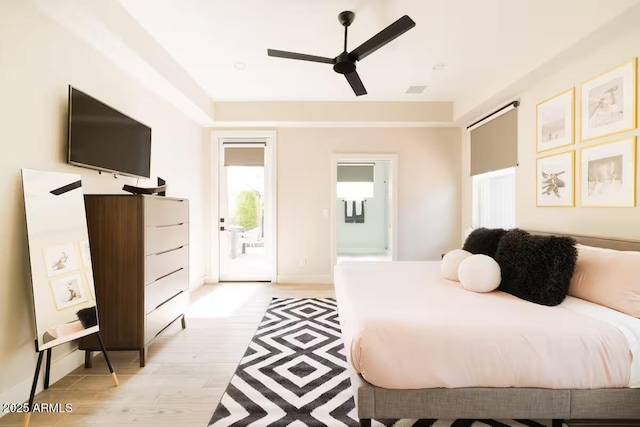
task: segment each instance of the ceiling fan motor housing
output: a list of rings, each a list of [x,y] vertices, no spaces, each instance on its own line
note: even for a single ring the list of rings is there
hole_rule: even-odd
[[[344,52],[336,57],[336,62],[333,67],[334,71],[341,74],[348,74],[354,72],[356,69],[355,61],[350,58],[347,52]]]
[[[350,11],[343,11],[338,15],[338,19],[341,25],[345,26],[349,26],[354,21],[355,17],[355,16],[354,12]]]

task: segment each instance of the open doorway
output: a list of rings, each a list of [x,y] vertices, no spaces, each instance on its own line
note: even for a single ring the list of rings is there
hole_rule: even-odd
[[[390,261],[396,259],[397,241],[396,237],[397,209],[396,171],[397,155],[365,154],[336,154],[332,160],[332,200],[335,205],[332,217],[333,247],[332,253],[334,264],[346,261]]]

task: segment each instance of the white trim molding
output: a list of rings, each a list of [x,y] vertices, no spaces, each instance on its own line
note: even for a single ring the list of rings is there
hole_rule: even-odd
[[[217,128],[247,128],[266,127],[299,128],[324,128],[328,127],[335,128],[354,128],[369,127],[396,128],[424,128],[447,127],[458,127],[460,126],[452,122],[405,121],[407,122],[391,121],[384,121],[380,122],[372,121],[214,121],[212,127]]]
[[[290,284],[333,284],[333,275],[277,275],[277,283]]]
[[[348,247],[346,248],[341,248],[338,255],[345,254],[373,254],[388,255],[388,251],[384,248],[380,247],[381,248],[365,247]]]

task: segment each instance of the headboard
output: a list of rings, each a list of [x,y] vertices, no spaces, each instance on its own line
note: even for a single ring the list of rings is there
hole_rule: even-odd
[[[604,248],[607,248],[624,251],[640,251],[640,241],[634,240],[628,240],[604,238],[588,236],[566,234],[527,230],[530,234],[548,236],[553,235],[563,235],[572,237],[579,243],[585,245]]]

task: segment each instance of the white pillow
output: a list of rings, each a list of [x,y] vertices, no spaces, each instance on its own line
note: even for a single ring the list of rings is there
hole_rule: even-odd
[[[458,281],[458,270],[461,262],[468,257],[472,255],[470,252],[460,249],[454,249],[443,256],[441,263],[441,272],[444,278],[449,280]]]
[[[497,262],[492,258],[486,255],[478,254],[467,257],[460,264],[458,274],[460,282],[464,289],[476,292],[490,292],[496,289],[499,285],[501,281],[501,271]]]

